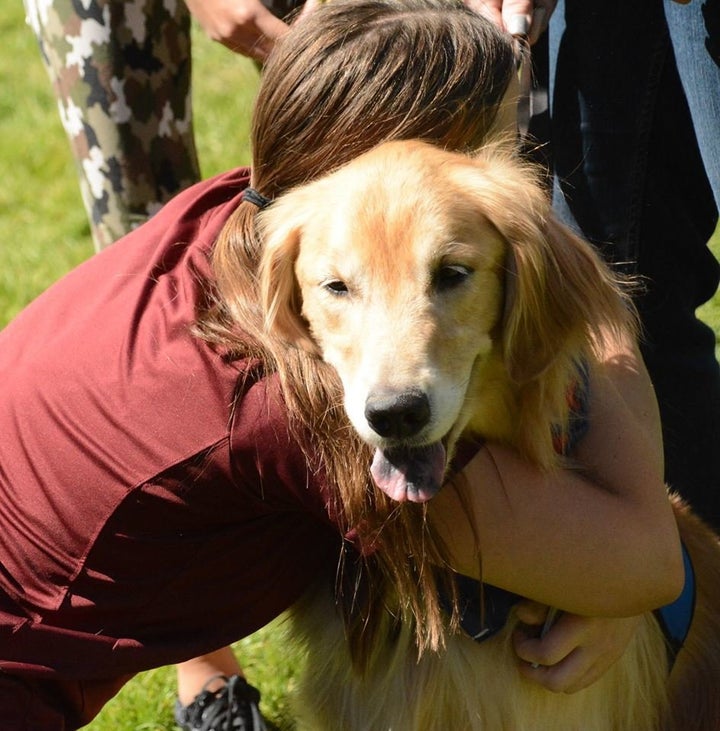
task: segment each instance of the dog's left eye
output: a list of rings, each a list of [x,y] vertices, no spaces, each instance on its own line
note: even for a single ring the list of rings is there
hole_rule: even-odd
[[[463,283],[473,272],[472,268],[463,265],[455,264],[442,265],[435,271],[432,282],[433,288],[437,291],[444,291],[452,289]]]
[[[328,280],[322,283],[322,287],[327,290],[330,294],[338,296],[346,295],[348,292],[348,288],[346,284],[341,280]]]

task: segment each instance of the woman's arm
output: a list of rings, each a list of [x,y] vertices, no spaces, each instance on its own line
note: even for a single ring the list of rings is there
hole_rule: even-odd
[[[659,419],[652,386],[635,346],[619,343],[607,351],[602,363],[596,364],[591,375],[590,427],[574,455],[587,471],[562,470],[547,475],[521,459],[513,450],[494,444],[485,446],[465,468],[462,479],[450,483],[430,502],[430,516],[446,542],[459,572],[480,578],[478,543],[482,560],[482,580],[574,614],[611,617],[632,616],[672,601],[682,589],[683,569],[677,529],[664,484]],[[464,505],[471,509],[476,531],[469,524]]]

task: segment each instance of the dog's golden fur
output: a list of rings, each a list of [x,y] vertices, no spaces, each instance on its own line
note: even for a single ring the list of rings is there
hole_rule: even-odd
[[[342,382],[346,411],[353,426],[365,443],[382,448],[386,440],[369,426],[364,409],[369,397],[420,389],[429,399],[429,420],[413,438],[419,443],[442,441],[449,451],[462,433],[474,433],[511,445],[547,470],[559,465],[550,425],[566,430],[570,418],[567,395],[581,362],[590,364],[606,336],[635,332],[629,306],[612,276],[590,247],[553,219],[545,195],[530,170],[502,151],[492,149],[472,158],[415,142],[385,144],[330,176],[288,193],[261,216],[265,245],[260,280],[271,340],[289,342],[334,368]],[[301,691],[305,721],[309,729],[387,729],[417,731],[476,729],[619,731],[720,728],[720,550],[715,536],[677,502],[679,529],[696,567],[698,606],[690,634],[669,679],[665,641],[652,614],[648,615],[622,658],[593,686],[572,695],[553,694],[521,678],[511,646],[512,618],[498,635],[479,644],[449,627],[436,652],[417,653],[419,611],[409,621],[403,609],[404,589],[415,577],[384,588],[376,631],[365,634],[365,672],[358,675],[333,595],[323,587],[309,595],[294,611],[296,628],[305,636],[310,656]]]

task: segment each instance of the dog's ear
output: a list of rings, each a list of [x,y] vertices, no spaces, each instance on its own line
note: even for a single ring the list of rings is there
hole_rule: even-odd
[[[549,199],[532,168],[504,157],[500,159],[478,160],[487,181],[482,195],[487,216],[507,242],[506,281],[506,300],[502,326],[502,341],[505,361],[512,378],[521,384],[542,375],[561,356],[579,356],[592,346],[594,336],[626,326],[630,320],[627,302],[611,272],[591,246],[558,221],[552,212]]]
[[[512,377],[519,382],[525,382],[540,375],[549,368],[559,355],[587,353],[593,336],[617,327],[628,317],[623,298],[611,274],[588,243],[582,240],[548,212],[547,217],[525,228],[536,229],[521,239],[510,240],[508,257],[505,319],[503,331],[505,358]]]
[[[281,199],[258,215],[257,223],[259,233],[263,242],[263,250],[259,270],[260,294],[266,332],[271,338],[300,347],[311,352],[317,352],[317,346],[310,334],[306,321],[302,316],[302,298],[295,274],[295,267],[302,238],[302,222],[293,211],[292,202]]]

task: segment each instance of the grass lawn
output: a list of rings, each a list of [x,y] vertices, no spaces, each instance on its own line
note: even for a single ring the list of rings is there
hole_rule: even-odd
[[[32,33],[24,24],[22,2],[15,0],[0,5],[0,34],[3,39],[3,52],[0,56],[0,322],[1,328],[28,302],[69,269],[94,253],[68,146]],[[195,104],[198,147],[205,177],[250,160],[247,143],[249,114],[258,74],[251,62],[233,55],[195,33]],[[292,729],[285,693],[293,685],[293,672],[299,661],[284,636],[282,624],[278,622],[235,646],[251,680],[263,690],[263,709],[278,729]],[[164,668],[138,676],[108,705],[99,718],[88,727],[94,731],[156,731],[175,728],[172,718],[175,689],[173,669]],[[718,332],[720,328],[720,296],[703,308],[702,317]]]

